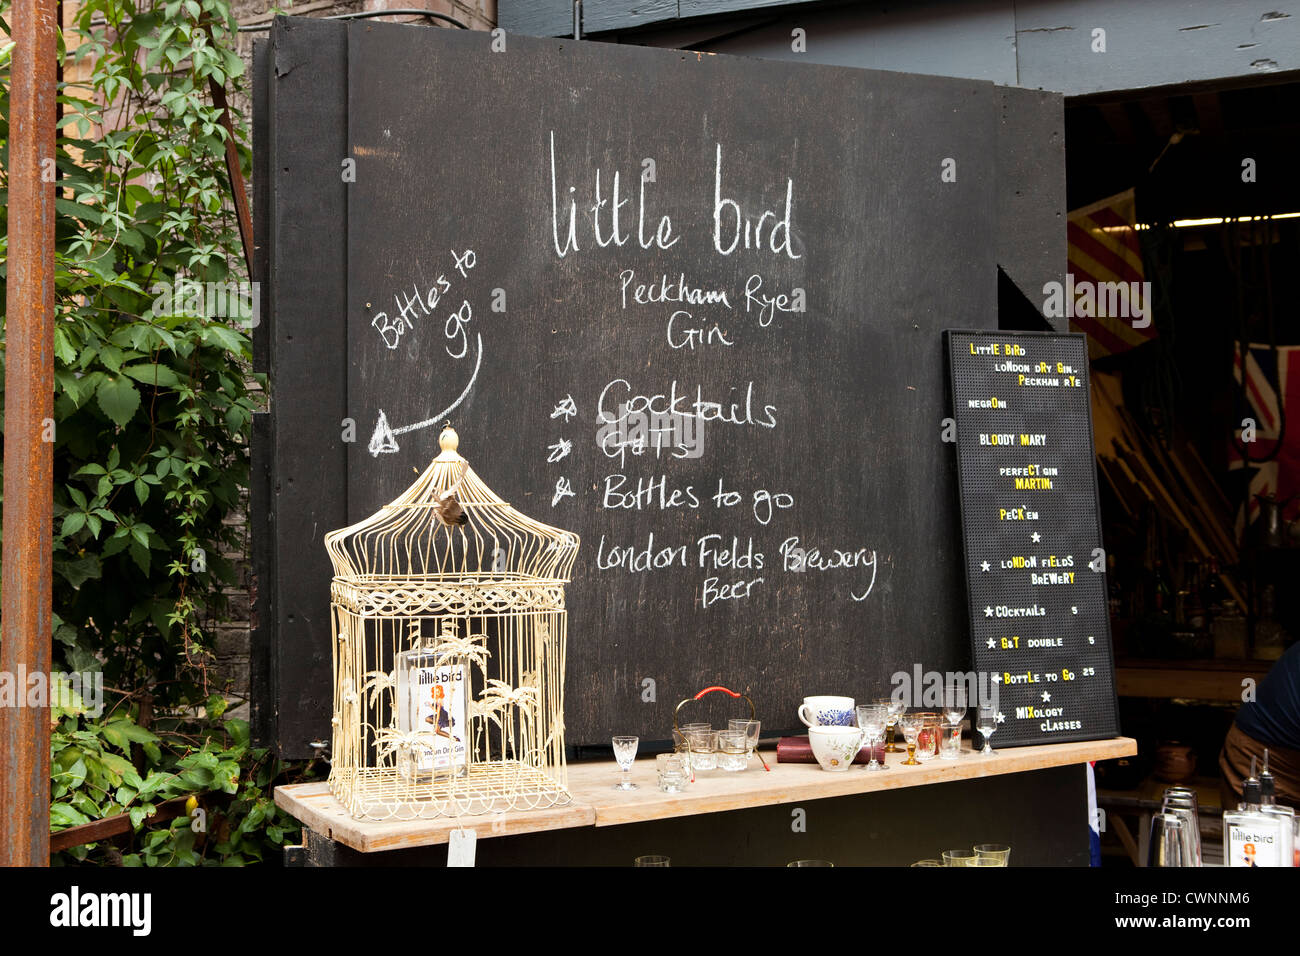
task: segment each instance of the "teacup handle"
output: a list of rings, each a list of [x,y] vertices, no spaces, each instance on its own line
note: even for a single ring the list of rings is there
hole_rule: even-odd
[[[806,714],[808,707],[807,703],[801,703],[797,712],[800,720],[808,727],[814,726],[811,720]]]

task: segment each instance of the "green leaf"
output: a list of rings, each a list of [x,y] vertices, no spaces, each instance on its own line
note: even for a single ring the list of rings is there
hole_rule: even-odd
[[[71,536],[85,526],[87,515],[83,512],[72,512],[65,516],[60,532],[63,537]]]
[[[216,345],[230,352],[241,353],[246,349],[246,339],[238,333],[224,325],[212,324],[205,327],[202,332],[202,337],[205,344]]]
[[[54,333],[54,347],[56,356],[64,363],[70,365],[76,361],[77,352],[70,341],[66,329],[61,326],[56,326]]]
[[[87,580],[100,578],[102,573],[101,563],[99,557],[88,553],[83,559],[60,561],[55,561],[55,570],[68,581],[72,587],[78,588]]]
[[[107,768],[115,773],[124,780],[128,774],[134,774],[134,767],[129,761],[119,755],[105,752],[101,756],[101,760]],[[119,802],[126,802],[119,799]]]
[[[121,350],[111,345],[105,344],[98,349],[98,357],[100,361],[110,372],[117,373],[123,360],[123,354]]]
[[[133,416],[140,404],[140,396],[134,385],[127,378],[106,378],[96,393],[97,402],[106,415],[120,427],[124,428]]]
[[[124,737],[131,742],[144,743],[156,742],[160,739],[148,730],[128,719],[112,720],[104,725],[105,731],[112,729],[117,730]]]
[[[91,819],[66,803],[52,803],[50,810],[51,826],[61,828],[82,824],[89,823]]]
[[[242,746],[246,747],[250,741],[250,731],[247,721],[240,719],[231,719],[224,722],[224,725],[233,742],[237,746]]]
[[[78,788],[85,781],[87,770],[84,760],[79,757],[65,770],[56,770],[52,776],[70,789]]]
[[[143,505],[148,497],[149,493],[149,487],[143,479],[137,479],[133,485],[134,490],[139,503]]]
[[[181,384],[181,380],[171,368],[165,365],[149,363],[140,363],[122,368],[122,373],[146,385],[165,387],[177,387]]]
[[[197,768],[182,772],[180,780],[193,789],[207,789],[212,785],[215,778],[213,771],[206,768]]]

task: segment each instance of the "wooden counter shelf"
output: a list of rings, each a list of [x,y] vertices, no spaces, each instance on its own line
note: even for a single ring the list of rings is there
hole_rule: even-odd
[[[1244,678],[1251,678],[1258,684],[1267,674],[1275,661],[1258,659],[1201,659],[1167,660],[1118,658],[1115,663],[1117,694],[1121,697],[1142,697],[1199,699],[1240,703]]]
[[[446,843],[452,829],[472,828],[479,839],[587,826],[601,827],[897,789],[1052,768],[1137,754],[1137,744],[1132,738],[1120,737],[1112,739],[1003,749],[995,758],[983,758],[966,750],[958,761],[933,760],[916,767],[901,766],[904,755],[888,755],[889,770],[870,774],[858,765],[843,773],[824,772],[817,764],[777,764],[774,751],[762,751],[772,772],[765,772],[756,759],[744,773],[705,772],[682,794],[664,794],[657,789],[653,757],[637,761],[630,775],[639,790],[628,792],[614,791],[619,772],[612,760],[569,765],[569,787],[574,799],[567,807],[426,820],[373,822],[351,819],[323,782],[278,787],[274,792],[275,803],[317,834],[365,853]]]

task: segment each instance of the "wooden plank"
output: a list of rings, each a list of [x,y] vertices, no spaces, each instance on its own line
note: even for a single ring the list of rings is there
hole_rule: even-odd
[[[1136,742],[1126,737],[1106,740],[1000,749],[997,757],[984,758],[965,749],[958,761],[934,760],[912,767],[902,766],[905,755],[889,755],[885,772],[869,773],[856,767],[840,774],[824,771],[816,764],[777,764],[773,755],[766,756],[772,772],[764,772],[755,762],[752,769],[742,773],[701,773],[684,794],[662,794],[657,788],[652,760],[637,761],[631,779],[641,789],[628,794],[611,789],[619,774],[614,764],[589,763],[570,768],[570,788],[578,802],[589,802],[595,809],[597,827],[642,822],[650,820],[931,785],[1011,773],[1016,773],[1137,754]]]
[[[1066,213],[1065,149],[1063,97],[1056,93],[1001,87],[998,91],[999,108],[997,129],[998,147],[996,258],[999,265],[1042,318],[1043,290],[1049,282],[1063,283],[1067,252],[1066,233],[1061,227]],[[1058,332],[1068,332],[1068,319],[1061,317],[1042,320]]]
[[[327,782],[280,786],[273,791],[276,804],[316,833],[362,852],[375,852],[395,849],[446,844],[453,829],[473,828],[478,839],[595,825],[594,808],[574,802],[564,807],[454,818],[379,822],[353,819],[329,791]]]
[[[249,508],[253,519],[249,523],[251,574],[249,581],[251,614],[250,627],[250,734],[258,746],[266,746],[273,737],[271,663],[274,632],[272,599],[275,547],[273,514],[271,510],[274,450],[274,429],[269,411],[260,411],[252,416],[250,451]],[[268,373],[271,353],[269,280],[271,179],[269,107],[272,51],[269,37],[254,40],[252,66],[252,169],[255,266],[259,321],[251,331],[254,372]]]
[[[420,821],[377,822],[353,820],[322,783],[300,784],[275,788],[275,803],[317,833],[362,852],[443,844],[453,829],[472,828],[479,839],[583,826],[602,827],[936,784],[1058,767],[1137,754],[1135,740],[1122,737],[1106,740],[1004,749],[993,759],[966,752],[956,761],[934,760],[916,767],[901,767],[902,755],[890,755],[885,772],[868,773],[857,767],[843,773],[828,773],[815,764],[778,764],[774,752],[765,755],[772,772],[764,772],[755,760],[747,772],[729,774],[716,771],[701,773],[684,794],[664,794],[657,790],[653,757],[636,761],[631,775],[639,790],[627,792],[613,790],[619,773],[613,761],[585,763],[569,767],[569,786],[575,800],[566,808]]]
[[[775,6],[788,7],[796,7],[800,5],[819,2],[819,0],[679,0],[679,16],[683,19],[694,17],[733,13],[740,13]]]
[[[1178,666],[1146,667],[1126,665],[1118,666],[1116,672],[1118,695],[1126,697],[1183,698],[1211,700],[1240,703],[1244,679],[1251,678],[1258,684],[1268,672],[1270,661],[1236,661],[1223,669],[1201,669]]]
[[[122,813],[73,826],[50,835],[50,849],[51,853],[86,844],[95,843],[131,831],[132,827],[129,813]],[[147,818],[148,823],[156,824],[171,820],[186,813],[185,808],[188,796],[169,799],[156,805],[154,813]]]
[[[631,28],[668,20],[675,20],[678,16],[678,0],[589,0],[585,0],[582,10],[582,30],[584,35]]]
[[[1167,453],[1145,439],[1137,425],[1123,409],[1122,388],[1118,375],[1097,374],[1093,378],[1092,400],[1096,443],[1099,457],[1117,464],[1126,477],[1171,520],[1183,526],[1202,557],[1216,556],[1222,561],[1234,560],[1237,553],[1234,540],[1218,519],[1212,500],[1214,492],[1200,487],[1191,472],[1173,453]],[[1219,576],[1228,593],[1244,607],[1244,597],[1235,580],[1225,573]],[[1203,482],[1212,486],[1214,482],[1189,444],[1188,448],[1199,467]],[[1165,471],[1164,480],[1156,471],[1157,466]]]
[[[333,317],[346,315],[347,268],[345,230],[348,184],[341,179],[341,161],[350,154],[347,135],[346,32],[337,24],[313,19],[279,17],[273,24],[268,99],[272,209],[268,210],[270,253],[270,389],[274,432],[269,507],[276,521],[272,579],[258,581],[274,601],[273,642],[270,658],[272,744],[280,756],[293,760],[312,756],[311,740],[329,736],[332,707],[331,626],[328,583],[334,573],[322,541],[325,532],[347,524],[347,445],[341,439],[343,421],[348,415],[346,325]]]
[[[511,2],[498,3],[497,20],[498,26],[507,32],[539,37],[559,37],[572,35],[573,19],[573,0],[518,0]]]
[[[1128,854],[1135,867],[1142,865],[1137,845],[1129,832],[1125,821],[1118,815],[1108,816],[1111,825],[1111,829],[1119,839],[1125,850]]]
[[[1020,85],[1031,88],[1056,89],[1071,97],[1108,90],[1130,90],[1246,75],[1262,78],[1300,66],[1300,19],[1294,0],[1262,7],[1205,0],[1148,0],[1142,3],[1115,3],[1104,0],[1019,0],[1014,4]],[[973,11],[982,11],[982,5],[952,5]],[[1105,53],[1096,47],[1104,39]]]

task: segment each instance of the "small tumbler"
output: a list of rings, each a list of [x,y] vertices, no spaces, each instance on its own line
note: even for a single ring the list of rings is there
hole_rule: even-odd
[[[684,791],[689,781],[689,761],[681,755],[674,753],[657,755],[656,762],[659,789],[666,793],[679,793]]]
[[[962,724],[961,720],[953,721],[943,718],[940,727],[940,759],[955,760],[959,758],[961,751],[961,732]]]
[[[747,764],[747,747],[746,736],[743,731],[719,731],[717,735],[718,746],[717,761],[718,769],[730,772],[745,771]]]
[[[685,730],[686,735],[690,748],[692,770],[696,772],[716,769],[718,760],[717,749],[717,732],[710,730]]]

